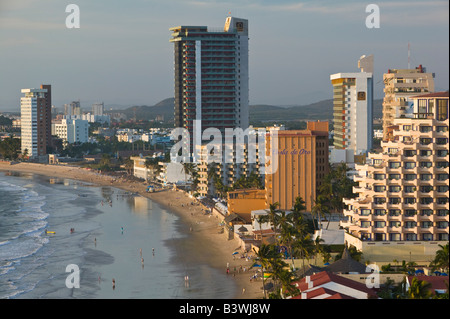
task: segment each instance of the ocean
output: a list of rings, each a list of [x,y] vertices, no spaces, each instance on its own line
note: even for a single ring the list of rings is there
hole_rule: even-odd
[[[88,183],[62,178],[54,178],[33,174],[0,172],[0,298],[5,299],[230,299],[236,296],[237,285],[223,273],[204,262],[205,256],[189,233],[179,217],[149,199],[112,187],[93,186]]]

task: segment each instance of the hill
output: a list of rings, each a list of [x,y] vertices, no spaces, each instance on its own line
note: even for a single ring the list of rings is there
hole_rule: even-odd
[[[272,105],[266,105],[262,104],[249,106],[249,112],[250,122],[279,121],[312,120],[332,120],[333,116],[333,100],[329,99],[306,105],[284,107]],[[157,115],[163,115],[165,123],[173,121],[174,111],[174,98],[167,98],[152,106],[133,106],[123,110],[121,112],[126,114],[127,118],[146,119],[155,119]],[[374,118],[380,118],[382,115],[382,99],[378,99],[374,101]]]

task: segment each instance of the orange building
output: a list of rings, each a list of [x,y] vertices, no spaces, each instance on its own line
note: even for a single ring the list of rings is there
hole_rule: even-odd
[[[238,189],[240,190],[231,191],[227,193],[228,215],[235,213],[242,217],[246,222],[251,223],[251,211],[264,209],[266,208],[265,201],[265,190],[255,189]]]
[[[275,150],[271,150],[270,135],[268,134],[266,140],[266,163],[274,163],[277,158],[278,166],[276,170],[273,174],[265,173],[266,207],[278,201],[280,210],[291,210],[297,197],[301,196],[306,203],[306,211],[310,211],[316,198],[317,190],[329,169],[328,152],[328,122],[308,122],[307,130],[280,130],[277,135],[278,143],[278,148]]]

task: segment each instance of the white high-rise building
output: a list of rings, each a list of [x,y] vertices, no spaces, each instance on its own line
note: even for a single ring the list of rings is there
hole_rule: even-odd
[[[45,112],[47,103],[46,94],[48,93],[47,89],[33,89],[22,89],[21,92],[26,95],[20,99],[21,113],[21,154],[25,153],[31,158],[46,154],[46,144],[47,146],[46,131]]]
[[[334,136],[334,149],[338,152],[342,150],[353,155],[365,154],[372,149],[373,133],[373,55],[368,56],[362,56],[358,62],[358,66],[362,72],[348,73],[339,73],[329,76],[333,86]]]

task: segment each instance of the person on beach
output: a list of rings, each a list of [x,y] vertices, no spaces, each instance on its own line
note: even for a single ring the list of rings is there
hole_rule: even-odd
[[[114,291],[115,288],[115,280],[113,277],[112,282],[112,287]]]

